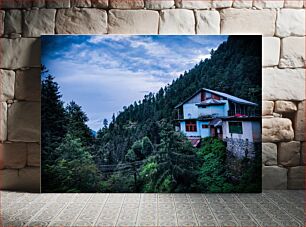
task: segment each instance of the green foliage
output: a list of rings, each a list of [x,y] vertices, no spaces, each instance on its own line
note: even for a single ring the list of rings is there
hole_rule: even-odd
[[[140,177],[141,177],[144,184],[143,185],[142,192],[156,192],[156,189],[154,179],[156,179],[158,171],[158,166],[156,162],[155,163],[152,159],[146,163],[142,168],[141,172],[140,173]]]
[[[143,191],[146,192],[174,192],[172,191],[182,192],[187,189],[191,188],[192,183],[195,179],[195,171],[196,163],[194,150],[190,142],[180,133],[174,131],[172,125],[162,120],[160,128],[162,129],[160,133],[161,143],[157,147],[157,151],[152,155],[147,164],[144,165],[140,175],[143,181]]]
[[[67,105],[66,109],[68,122],[67,129],[70,134],[75,137],[79,138],[83,144],[87,146],[91,146],[93,143],[93,137],[91,132],[89,128],[86,124],[88,120],[88,118],[84,112],[82,111],[81,106],[77,105],[74,101],[72,101]]]
[[[60,144],[67,130],[66,127],[66,114],[61,97],[58,84],[54,81],[54,77],[48,74],[48,72],[44,66],[42,66],[41,74],[43,78],[41,85],[41,109],[42,133],[41,137],[42,139],[41,143],[42,151],[42,188],[51,188],[53,185],[46,166],[52,164],[59,156],[56,149]]]
[[[54,181],[54,187],[52,191],[59,192],[93,192],[97,191],[97,186],[99,182],[99,172],[90,154],[82,144],[80,139],[75,137],[68,132],[60,145],[56,150],[60,155],[53,165],[47,165],[47,167],[52,176],[52,180]]]
[[[112,193],[117,192],[134,192],[135,188],[134,187],[134,180],[132,175],[120,172],[109,175],[106,179],[105,177],[104,181],[101,181],[99,185],[99,189],[98,192]]]
[[[226,180],[225,173],[226,169],[224,168],[225,164],[226,152],[226,148],[222,141],[214,138],[205,138],[202,142],[202,147],[197,151],[201,164],[200,162],[198,181],[198,187],[200,187],[202,192],[229,192],[233,190],[233,186]]]

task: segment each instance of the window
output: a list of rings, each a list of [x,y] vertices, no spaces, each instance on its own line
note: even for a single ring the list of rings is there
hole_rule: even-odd
[[[209,128],[209,125],[202,124],[202,128],[204,129]]]
[[[243,122],[229,122],[229,131],[230,133],[243,134],[242,123]]]
[[[220,97],[214,94],[212,94],[212,99],[220,100]]]
[[[186,131],[189,132],[196,132],[197,130],[196,122],[194,121],[186,121]]]

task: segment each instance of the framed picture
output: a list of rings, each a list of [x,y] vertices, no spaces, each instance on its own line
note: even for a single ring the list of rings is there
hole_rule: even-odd
[[[159,193],[212,192],[261,192],[261,143],[262,37],[257,35],[239,36],[231,35],[205,36],[171,35],[167,36],[149,35],[50,35],[42,37],[41,75],[42,117],[42,192],[155,192]]]

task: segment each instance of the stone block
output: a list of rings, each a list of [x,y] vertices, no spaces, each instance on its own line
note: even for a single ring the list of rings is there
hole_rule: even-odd
[[[108,0],[91,0],[92,6],[95,8],[108,8]]]
[[[212,0],[212,8],[228,8],[232,6],[233,2],[232,0]]]
[[[40,168],[34,167],[28,167],[18,170],[8,169],[0,170],[0,176],[1,182],[0,186],[2,190],[11,190],[15,191],[32,192],[40,192]]]
[[[221,21],[221,34],[261,34],[265,36],[273,36],[275,31],[276,11],[269,9],[258,10],[246,9],[237,9],[232,8],[228,9],[224,9],[220,11]]]
[[[26,166],[27,156],[27,147],[25,143],[0,143],[0,169],[6,168],[15,169],[20,169],[25,167]]]
[[[276,166],[277,164],[277,145],[273,143],[262,143],[262,161],[263,165],[270,166]]]
[[[3,54],[0,63],[0,68],[4,68],[17,69],[27,67],[40,67],[40,40],[33,38],[22,38],[12,39],[0,38],[0,48]]]
[[[273,1],[269,0],[254,0],[253,2],[253,6],[258,9],[271,8],[283,8],[284,4],[284,0],[271,0]]]
[[[293,167],[289,168],[288,175],[288,189],[296,190],[300,190],[304,189],[304,183],[305,175],[304,166],[300,166],[298,167]]]
[[[296,113],[294,120],[295,139],[295,140],[300,141],[305,141],[305,116],[306,118],[305,109],[305,101],[298,103],[298,110]]]
[[[4,33],[4,25],[5,15],[5,11],[1,10],[0,11],[0,35],[2,36]]]
[[[267,115],[271,115],[273,114],[274,106],[274,102],[272,101],[263,101],[262,104],[262,114],[263,116]]]
[[[293,140],[294,136],[294,132],[292,127],[292,123],[290,119],[282,118],[263,118],[262,121],[262,141],[265,142],[272,142],[289,141]]]
[[[280,113],[291,113],[297,111],[297,107],[295,103],[290,101],[285,101],[279,100],[281,101],[276,101],[275,104],[275,112]]]
[[[15,76],[15,72],[11,70],[4,70],[0,69],[0,101],[4,102],[2,101],[13,100],[14,98],[14,92]]]
[[[252,8],[253,2],[252,4],[252,0],[234,0],[233,5],[234,8]]]
[[[13,9],[30,8],[32,5],[32,1],[28,0],[1,0],[0,8],[7,9]]]
[[[56,18],[56,33],[59,34],[100,34],[107,33],[107,15],[106,11],[100,9],[84,8],[79,9],[77,8],[72,8],[68,9],[62,9],[58,10]]]
[[[36,101],[40,101],[41,97],[41,92],[40,88],[41,84],[40,78],[41,78],[40,72],[40,68],[30,68],[32,69],[24,70],[17,70],[16,72],[15,93],[15,98],[18,100]]]
[[[161,34],[195,34],[195,19],[194,14],[192,10],[182,9],[177,9],[173,10],[169,9],[171,10],[162,10],[161,12],[159,32]]]
[[[158,34],[159,15],[157,11],[147,10],[110,10],[109,13],[108,32],[112,34]],[[129,20],[125,19],[129,17]]]
[[[282,142],[279,144],[278,151],[278,163],[283,166],[289,167],[290,166],[298,166],[300,163],[300,142],[296,141],[293,141],[289,142]]]
[[[175,0],[175,4],[177,8],[194,9],[207,9],[212,8],[212,1],[210,0],[179,0]]]
[[[144,8],[144,0],[132,0],[134,1],[128,0],[109,0],[109,2],[110,8],[119,9],[140,9]]]
[[[8,10],[5,15],[4,26],[4,32],[5,34],[18,33],[22,33],[22,11],[20,10]]]
[[[303,8],[303,1],[305,0],[284,0],[284,7],[287,8]]]
[[[54,34],[55,24],[55,18],[56,10],[54,9],[35,9],[33,10],[25,11],[24,16],[24,22],[23,29],[24,27],[23,36],[26,37],[40,37],[40,35],[43,35]]]
[[[40,166],[41,160],[40,144],[36,143],[28,143],[27,146],[28,153],[27,160],[27,166],[31,166],[38,167]]]
[[[280,167],[276,166],[264,166],[262,170],[262,185],[263,189],[274,189],[272,190],[279,189],[287,189],[287,169],[285,168]]]
[[[91,0],[70,0],[71,7],[91,7]]]
[[[280,44],[281,43],[279,38],[275,37],[263,37],[262,47],[263,59],[263,66],[275,66],[279,64],[280,52],[281,47]]]
[[[305,57],[305,38],[303,37],[288,37],[282,39],[282,46],[281,57],[279,66],[282,68],[292,68],[305,67],[306,58]]]
[[[40,119],[41,121],[40,114],[40,102],[14,102],[8,110],[8,140],[18,142],[40,142]]]
[[[301,145],[301,156],[300,165],[305,166],[306,164],[306,155],[305,157],[306,153],[305,155],[306,148],[305,150],[306,146],[306,142],[302,142]]]
[[[6,141],[7,139],[7,103],[5,102],[1,102],[0,105],[0,142]]]
[[[63,8],[69,8],[70,6],[70,0],[45,0],[46,2],[47,9],[48,8],[60,9]]]
[[[304,36],[305,34],[305,10],[303,9],[282,9],[278,11],[278,13],[276,23],[276,33],[275,31],[276,36],[282,37],[295,36]]]
[[[289,69],[267,68],[263,68],[263,84],[262,82],[263,89],[263,100],[288,100],[297,101],[305,99],[305,73],[303,69]]]
[[[157,10],[173,8],[175,7],[175,4],[174,0],[145,0],[145,8],[148,9]]]
[[[32,5],[32,7],[39,8],[44,8],[46,5],[45,0],[33,0]]]
[[[199,34],[220,34],[220,15],[218,11],[201,10],[197,10],[196,12],[195,10],[196,20],[196,33]]]

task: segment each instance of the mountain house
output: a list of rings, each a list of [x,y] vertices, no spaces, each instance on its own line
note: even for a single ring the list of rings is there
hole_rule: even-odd
[[[250,156],[250,151],[254,150],[253,142],[259,142],[261,139],[261,129],[260,118],[256,116],[255,109],[258,105],[254,103],[225,93],[204,88],[202,88],[187,99],[175,107],[177,111],[177,119],[179,123],[176,129],[184,133],[194,146],[198,146],[201,138],[210,137],[216,137],[227,142],[227,148],[231,150],[239,156],[245,155],[246,149]]]

